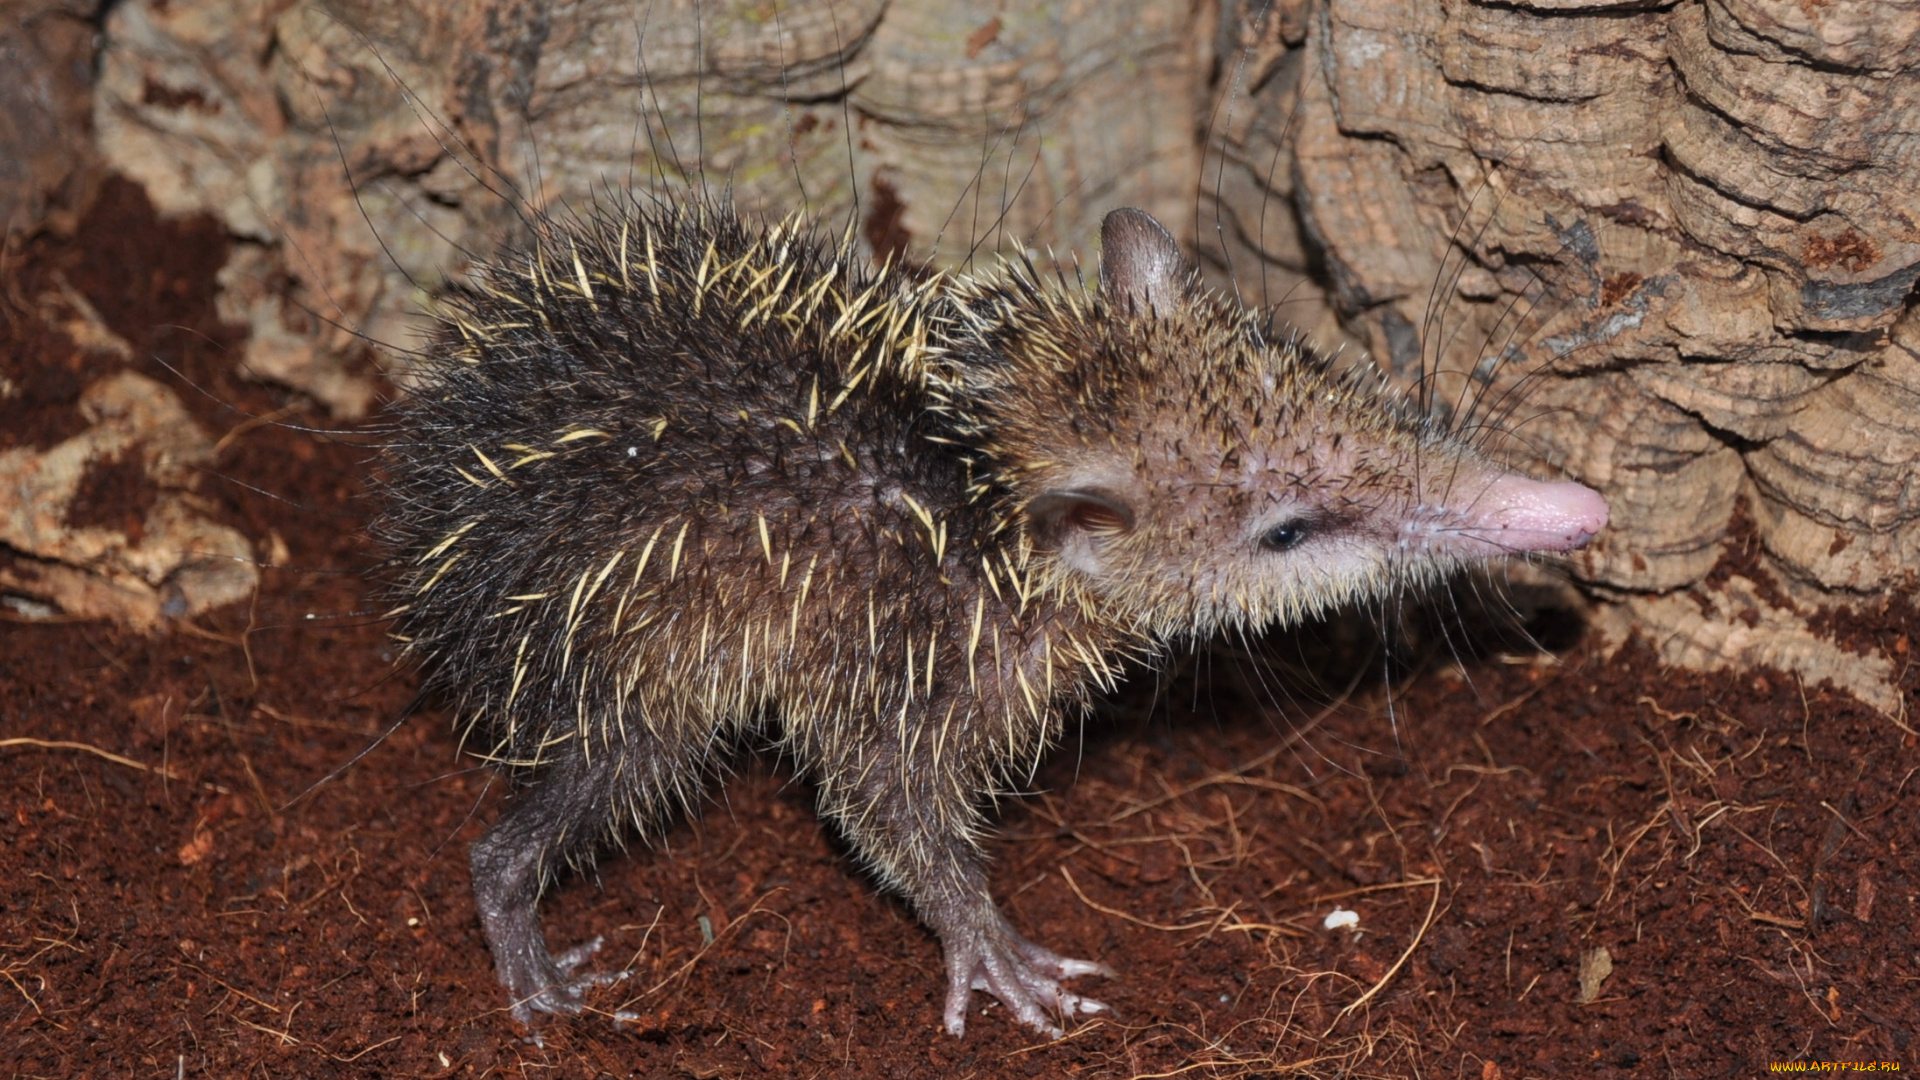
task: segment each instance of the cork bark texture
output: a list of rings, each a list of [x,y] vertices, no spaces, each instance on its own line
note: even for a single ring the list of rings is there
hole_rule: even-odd
[[[93,4],[87,0],[0,0],[0,71],[8,74],[0,80],[0,234],[10,238],[39,227],[50,214],[84,201],[94,161],[87,130],[90,77],[94,49]]]
[[[1700,667],[1763,664],[1835,683],[1892,712],[1891,659],[1839,650],[1813,628],[1811,611],[1909,587],[1920,555],[1913,463],[1920,450],[1920,0],[1683,0],[1679,3],[1425,0],[1120,0],[1007,5],[983,0],[340,1],[126,0],[105,15],[91,114],[98,151],[170,214],[210,213],[237,241],[222,277],[222,315],[247,328],[246,365],[355,416],[374,402],[374,383],[348,363],[371,339],[405,347],[434,286],[515,234],[521,208],[578,205],[606,189],[704,183],[756,211],[804,210],[831,230],[849,229],[872,253],[952,265],[993,250],[1091,257],[1100,215],[1118,205],[1144,206],[1189,240],[1214,281],[1279,310],[1326,347],[1359,346],[1398,377],[1507,432],[1505,453],[1597,486],[1613,504],[1613,527],[1571,563],[1616,638],[1637,626],[1667,661]],[[1766,581],[1714,578],[1732,533],[1761,544]]]
[[[1197,165],[1191,117],[1197,90],[1186,2],[1042,3],[995,15],[967,5],[851,0],[788,2],[690,0],[472,3],[366,0],[321,4],[266,0],[134,0],[111,11],[93,119],[112,164],[143,182],[164,213],[212,212],[242,240],[225,281],[230,313],[252,330],[247,361],[259,374],[306,389],[348,415],[368,407],[371,385],[344,375],[334,359],[356,348],[356,332],[404,346],[428,290],[515,235],[523,209],[581,206],[611,190],[695,184],[726,191],[748,212],[802,210],[833,232],[851,227],[874,253],[954,262],[1009,242],[1061,252],[1087,250],[1105,208],[1134,203],[1188,224]]]
[[[1817,606],[1909,588],[1920,554],[1914,463],[1920,452],[1920,318],[1913,297],[1920,255],[1920,4],[1722,0],[1655,5],[1631,3],[1302,0],[1272,12],[1229,12],[1221,37],[1228,76],[1215,91],[1246,116],[1221,130],[1209,169],[1217,264],[1318,273],[1342,327],[1402,378],[1433,377],[1443,396],[1503,419],[1516,451],[1604,490],[1613,507],[1613,527],[1573,560],[1577,577],[1618,602],[1601,619],[1614,633],[1638,625],[1668,661],[1706,667],[1760,663],[1835,682],[1892,711],[1888,660],[1824,646],[1786,599]],[[1699,588],[1722,557],[1743,507],[1785,594],[1768,599],[1744,578]],[[1278,224],[1268,203],[1283,200],[1295,216]]]

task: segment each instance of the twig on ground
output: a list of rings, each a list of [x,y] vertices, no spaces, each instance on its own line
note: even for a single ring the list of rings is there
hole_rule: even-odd
[[[179,782],[187,782],[188,778],[164,767],[154,766],[84,743],[60,740],[45,740],[29,737],[13,737],[0,740],[0,748],[23,746],[54,750],[64,749],[87,752],[111,762],[155,774],[167,779]]]

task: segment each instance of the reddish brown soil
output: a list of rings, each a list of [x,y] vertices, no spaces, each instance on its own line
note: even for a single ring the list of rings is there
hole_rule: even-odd
[[[1787,1059],[1920,1064],[1920,874],[1920,752],[1911,733],[1844,696],[1773,674],[1703,676],[1662,671],[1636,646],[1605,662],[1578,645],[1562,658],[1500,656],[1397,678],[1391,717],[1377,689],[1325,711],[1276,658],[1331,654],[1328,629],[1265,647],[1259,659],[1215,649],[1167,678],[1137,677],[1101,721],[1054,754],[1026,797],[1003,806],[994,883],[1014,922],[1064,952],[1106,960],[1119,976],[1082,985],[1115,1008],[1056,1042],[1037,1040],[979,997],[964,1042],[939,1030],[940,956],[929,934],[855,872],[782,764],[749,753],[700,818],[558,887],[544,909],[556,945],[605,934],[607,964],[631,963],[635,977],[593,1002],[643,1015],[625,1027],[598,1016],[547,1024],[538,1048],[504,1014],[469,896],[464,847],[496,812],[498,785],[454,744],[447,716],[428,710],[403,722],[413,676],[393,668],[364,572],[365,449],[243,417],[298,405],[232,376],[234,335],[213,322],[210,295],[221,242],[207,223],[155,223],[134,189],[112,184],[72,242],[39,241],[9,267],[0,372],[26,390],[0,405],[0,445],[46,444],[69,433],[72,399],[104,369],[30,316],[30,301],[59,269],[138,350],[140,370],[172,383],[227,445],[205,490],[250,537],[282,536],[290,565],[267,571],[256,601],[146,639],[99,624],[0,624],[0,918],[0,1074],[25,1077],[330,1076],[1193,1076],[1752,1077]],[[1919,620],[1905,602],[1834,623],[1848,637],[1908,656]],[[1601,948],[1613,970],[1583,1005],[1579,972]],[[1336,905],[1359,912],[1358,932],[1322,928]]]

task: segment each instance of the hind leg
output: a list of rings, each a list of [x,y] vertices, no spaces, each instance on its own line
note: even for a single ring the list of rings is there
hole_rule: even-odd
[[[588,852],[609,830],[615,818],[637,807],[647,814],[666,809],[665,790],[696,770],[690,754],[649,739],[581,754],[571,743],[560,757],[541,768],[530,785],[513,794],[495,827],[469,848],[476,903],[501,983],[508,989],[513,1018],[531,1025],[536,1013],[577,1014],[582,1010],[584,991],[625,978],[624,973],[576,973],[576,969],[601,948],[598,938],[553,955],[549,952],[538,919],[537,904],[543,886],[560,863]]]
[[[576,752],[544,766],[531,785],[513,794],[495,827],[470,847],[470,862],[476,903],[501,983],[509,990],[513,1018],[531,1025],[535,1013],[578,1014],[585,989],[617,980],[618,975],[573,975],[575,969],[601,947],[599,939],[566,950],[557,957],[549,953],[538,919],[537,904],[542,887],[558,863],[586,849],[607,828],[620,769],[611,752],[585,759]]]

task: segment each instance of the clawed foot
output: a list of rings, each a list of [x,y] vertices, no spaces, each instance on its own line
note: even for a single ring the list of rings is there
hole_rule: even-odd
[[[1059,981],[1091,974],[1110,976],[1114,973],[1101,963],[1065,958],[1025,939],[998,917],[993,926],[945,943],[949,985],[944,1014],[946,1031],[957,1037],[964,1035],[967,1008],[972,990],[984,990],[998,998],[1022,1024],[1057,1039],[1064,1033],[1055,1019],[1107,1011],[1106,1004],[1065,991]]]
[[[542,949],[536,955],[522,954],[510,969],[503,962],[499,973],[512,998],[510,1012],[514,1019],[532,1028],[536,1012],[558,1015],[578,1015],[584,1008],[584,993],[590,989],[614,984],[628,978],[628,972],[592,972],[575,975],[574,970],[602,949],[603,939],[597,937],[549,958]],[[636,1020],[638,1015],[622,1011],[612,1014],[617,1023]],[[537,1030],[531,1038],[538,1045],[540,1040]]]

